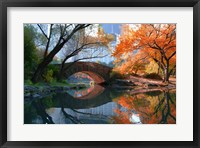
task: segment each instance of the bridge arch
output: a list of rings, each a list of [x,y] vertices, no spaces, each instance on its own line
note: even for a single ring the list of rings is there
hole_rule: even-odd
[[[77,62],[72,65],[72,63],[65,63],[63,74],[63,77],[67,78],[76,73],[81,72],[86,74],[90,76],[97,84],[106,82],[108,81],[110,77],[110,73],[112,69],[113,68],[107,67],[109,66],[102,65],[98,63],[90,62]]]

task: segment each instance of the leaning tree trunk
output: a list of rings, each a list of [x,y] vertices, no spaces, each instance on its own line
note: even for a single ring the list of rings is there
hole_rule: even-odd
[[[55,47],[46,57],[38,66],[31,80],[32,80],[33,83],[36,83],[42,74],[47,65],[52,61],[54,56],[59,52],[66,42],[62,42],[62,43]]]
[[[45,60],[43,62],[39,64],[31,80],[32,80],[33,83],[36,83],[39,79],[41,76],[43,72],[46,67],[51,61]]]

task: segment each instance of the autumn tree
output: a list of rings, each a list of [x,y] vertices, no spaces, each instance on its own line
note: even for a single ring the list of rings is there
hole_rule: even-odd
[[[90,26],[90,24],[45,24],[49,27],[45,27],[47,28],[46,31],[42,28],[41,24],[38,24],[37,26],[43,35],[45,39],[45,47],[44,56],[42,60],[39,64],[32,78],[32,82],[37,82],[39,78],[40,78],[44,71],[44,70],[47,66],[52,61],[54,57],[63,47],[72,37],[76,32]]]
[[[129,74],[133,75],[137,75],[139,72],[140,74],[145,72],[146,65],[149,63],[147,58],[148,57],[143,54],[141,55],[140,53],[134,54],[136,53],[129,53],[128,55],[122,56],[114,61],[115,66],[116,65],[113,70],[114,71],[119,73],[123,75],[129,75]]]
[[[120,37],[120,43],[116,46],[116,50],[114,51],[113,56],[118,60],[123,58],[121,57],[125,57],[130,54],[140,54],[142,58],[147,57],[149,61],[153,60],[157,63],[159,67],[163,70],[164,74],[163,82],[169,82],[169,77],[176,67],[176,25],[174,24],[141,24],[139,25],[125,25],[122,27],[122,31],[123,31]]]

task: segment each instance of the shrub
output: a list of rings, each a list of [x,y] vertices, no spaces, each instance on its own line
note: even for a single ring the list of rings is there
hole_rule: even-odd
[[[109,77],[111,78],[109,79],[114,79],[119,78],[120,79],[124,77],[124,76],[117,72],[113,71],[111,72]]]
[[[47,70],[46,68],[45,73],[43,77],[45,81],[49,83],[56,82],[57,81],[57,77],[59,72],[59,70],[58,66],[54,65],[55,64],[50,64],[49,66],[48,64]]]
[[[53,64],[48,65],[48,68],[46,69],[51,70],[53,71],[53,78],[57,78],[57,77],[59,73],[59,67]]]
[[[29,79],[27,80],[26,80],[23,82],[27,85],[32,85],[33,84],[31,80]]]
[[[45,76],[44,75],[46,82],[52,82],[53,80],[53,70],[51,69],[49,70],[48,70]]]
[[[61,83],[67,84],[67,81],[65,80],[61,80]]]

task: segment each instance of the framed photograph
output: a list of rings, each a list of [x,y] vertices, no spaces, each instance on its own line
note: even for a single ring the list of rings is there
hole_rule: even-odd
[[[86,146],[97,147],[111,147],[115,146],[124,147],[199,147],[199,84],[199,58],[200,2],[196,0],[167,0],[159,1],[155,0],[109,1],[99,0],[95,1],[89,0],[57,0],[30,0],[26,1],[20,0],[7,0],[0,3],[1,16],[0,57],[1,79],[0,102],[1,106],[0,115],[0,127],[1,147],[41,147],[45,146],[60,147],[82,147]]]

